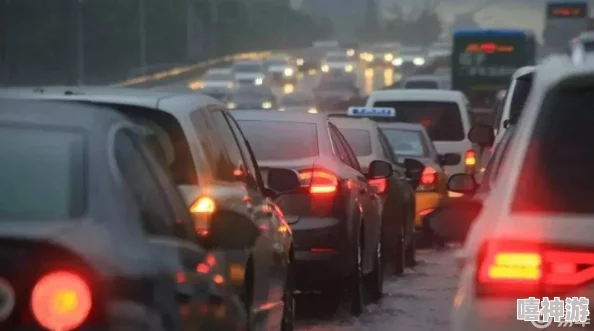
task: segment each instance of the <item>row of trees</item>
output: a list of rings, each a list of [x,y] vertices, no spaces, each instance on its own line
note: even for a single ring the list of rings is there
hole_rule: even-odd
[[[318,20],[290,9],[287,2],[255,0],[31,0],[0,0],[0,82],[6,85],[55,84],[70,84],[80,82],[87,84],[104,84],[124,78],[132,72],[144,72],[140,68],[156,68],[158,64],[168,64],[197,61],[227,54],[255,50],[302,47],[311,44],[312,40],[325,36],[332,32],[326,21]]]

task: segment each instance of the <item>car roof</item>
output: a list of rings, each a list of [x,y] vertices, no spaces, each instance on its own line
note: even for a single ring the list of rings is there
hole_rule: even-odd
[[[84,128],[89,131],[96,130],[97,127],[105,126],[116,121],[123,121],[126,119],[116,112],[110,110],[105,107],[83,104],[75,104],[67,102],[38,101],[34,100],[0,99],[0,122],[5,122],[29,124],[65,126]]]
[[[78,101],[133,106],[151,109],[158,109],[172,114],[178,116],[183,116],[194,111],[201,105],[211,104],[222,105],[224,104],[209,96],[198,93],[183,93],[167,91],[145,90],[131,88],[99,87],[82,87],[54,86],[56,87],[30,88],[25,87],[15,88],[4,88],[0,89],[0,98],[11,99],[63,100],[64,101]],[[188,107],[175,107],[175,109],[161,108],[159,106],[160,102],[165,100],[170,101],[180,101],[180,103],[188,104]]]
[[[233,116],[238,120],[250,120],[269,121],[296,122],[311,123],[322,124],[326,122],[327,118],[326,116],[319,114],[302,113],[290,112],[284,112],[265,110],[243,110],[241,111],[232,111]]]
[[[410,89],[391,89],[387,90],[383,90],[373,91],[368,99],[375,101],[393,101],[397,100],[402,101],[445,101],[458,102],[464,100],[464,96],[460,91],[444,90]]]
[[[381,128],[385,128],[398,129],[407,130],[424,131],[425,129],[421,124],[413,123],[391,122],[378,122],[377,125]]]
[[[338,127],[340,128],[355,129],[363,129],[368,130],[373,132],[374,127],[378,125],[371,120],[367,118],[362,118],[336,117],[332,116],[334,117],[329,117],[330,121]]]

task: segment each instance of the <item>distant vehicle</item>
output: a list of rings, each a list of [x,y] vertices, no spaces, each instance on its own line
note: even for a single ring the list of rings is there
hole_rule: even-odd
[[[289,56],[283,55],[278,55],[276,56],[271,56],[266,60],[267,72],[273,82],[292,82],[296,81],[297,75],[297,66]]]
[[[390,144],[394,154],[399,159],[413,158],[423,163],[425,167],[421,175],[419,183],[416,189],[415,200],[416,200],[415,215],[415,228],[420,235],[426,232],[424,221],[424,217],[440,206],[443,201],[448,198],[447,182],[448,176],[443,166],[456,165],[460,162],[460,154],[447,154],[443,155],[438,153],[425,128],[419,124],[378,122],[379,126],[381,130]]]
[[[232,90],[226,104],[228,109],[254,110],[267,109],[277,109],[278,105],[276,97],[270,88],[263,86],[249,86],[240,86]]]
[[[401,72],[407,74],[411,73],[416,70],[416,69],[425,65],[427,61],[427,53],[423,47],[417,46],[409,46],[400,48],[391,63],[397,68],[395,69]]]
[[[444,57],[447,56],[451,55],[452,47],[451,43],[449,42],[436,42],[429,47],[427,54],[428,58]]]
[[[317,102],[321,104],[328,103],[332,103],[349,100],[360,96],[360,90],[356,85],[354,79],[340,79],[331,78],[327,79],[321,79],[319,85],[313,89],[313,93],[315,96]]]
[[[12,316],[0,322],[2,330],[90,330],[94,329],[113,330],[236,330],[238,325],[248,325],[248,317],[238,296],[234,294],[231,283],[217,281],[225,273],[225,260],[217,253],[210,253],[201,247],[192,216],[176,186],[145,140],[145,130],[127,117],[103,105],[90,105],[79,102],[0,100],[0,140],[12,142],[0,145],[2,160],[0,167],[0,218],[3,226],[0,232],[1,262],[4,267],[0,270],[2,299],[0,306]],[[260,234],[255,226],[236,237],[235,243],[221,230],[242,220],[220,218],[221,227],[211,229],[219,240],[215,247],[225,249],[251,246]],[[215,317],[215,309],[224,309],[227,313],[223,319]],[[183,310],[187,306],[205,307],[200,309]],[[156,289],[153,299],[146,289]]]
[[[349,57],[344,51],[332,51],[327,53],[323,60],[320,68],[323,73],[330,74],[341,75],[348,74],[352,74],[356,68],[357,62],[353,57]]]
[[[583,32],[588,30],[589,24],[589,6],[587,1],[557,1],[547,1],[546,8],[546,14],[544,20],[544,24],[543,37],[545,45],[549,50],[559,52],[565,51],[568,42]],[[531,65],[530,62],[525,65]]]
[[[302,188],[285,192],[276,201],[285,212],[295,238],[296,279],[298,291],[322,291],[323,295],[333,298],[341,298],[346,289],[353,315],[361,315],[364,303],[364,293],[369,293],[374,301],[382,297],[383,275],[381,252],[381,212],[376,194],[369,181],[392,176],[392,165],[386,162],[378,160],[371,164],[368,175],[364,175],[352,150],[338,129],[328,121],[328,117],[318,114],[302,114],[283,112],[245,111],[235,111],[234,114],[253,149],[262,172],[266,174],[270,168],[289,167],[299,174]]]
[[[187,85],[193,90],[196,90],[220,100],[225,100],[231,89],[235,86],[233,73],[231,68],[215,68],[213,69],[209,69],[199,80],[191,82]]]
[[[474,173],[476,164],[476,150],[467,136],[470,129],[470,117],[465,96],[460,91],[430,90],[394,89],[396,90],[382,90],[372,92],[367,101],[366,107],[371,107],[392,109],[393,112],[382,114],[371,114],[359,113],[351,116],[368,117],[379,122],[393,122],[416,123],[423,125],[426,129],[437,150],[440,154],[455,153],[461,156],[460,164],[446,166],[447,173]]]
[[[536,60],[536,39],[532,32],[514,29],[463,29],[454,31],[453,38],[454,42],[452,58],[452,89],[463,92],[468,98],[474,111],[489,112],[499,90],[506,88],[513,74],[518,68],[529,65],[534,65]]]
[[[233,73],[235,81],[238,85],[253,85],[260,86],[265,84],[266,78],[266,67],[264,61],[258,60],[240,60],[234,62],[232,66]]]
[[[393,61],[400,46],[400,43],[385,43],[383,44],[379,44],[373,45],[365,52],[360,55],[361,59],[367,62],[372,65],[390,66],[391,62]]]
[[[296,93],[298,92],[286,95],[281,99],[279,111],[295,112],[310,113],[318,113],[317,105],[316,103],[315,96],[309,93]]]
[[[450,77],[441,76],[433,75],[415,75],[407,77],[403,80],[402,87],[406,89],[439,89],[448,90],[451,88],[451,84]]]

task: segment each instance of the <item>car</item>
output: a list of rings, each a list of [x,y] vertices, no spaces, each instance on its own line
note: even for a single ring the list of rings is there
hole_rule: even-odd
[[[280,102],[280,111],[297,112],[318,113],[316,101],[314,96],[310,93],[298,92],[294,92],[283,97]]]
[[[387,122],[421,123],[426,129],[439,154],[454,153],[461,155],[461,162],[457,165],[451,165],[444,167],[449,174],[465,172],[474,173],[476,163],[478,146],[474,146],[467,136],[470,129],[469,105],[465,96],[460,91],[442,90],[429,90],[396,89],[388,90],[373,91],[367,100],[366,107],[393,108],[395,113],[388,112],[387,116],[373,117],[376,121]],[[357,116],[366,116],[364,113]]]
[[[418,185],[420,176],[423,172],[424,165],[412,159],[399,159],[394,155],[392,146],[375,122],[367,119],[337,117],[330,115],[330,120],[340,131],[353,150],[364,174],[367,175],[371,163],[375,160],[382,160],[391,164],[393,171],[392,175],[388,178],[372,180],[369,181],[376,191],[382,204],[382,245],[385,264],[393,268],[393,273],[397,275],[403,274],[405,267],[411,267],[416,264],[415,217],[415,189]]]
[[[312,91],[316,99],[316,103],[324,105],[325,104],[331,104],[358,98],[360,95],[360,89],[356,86],[356,82],[352,79],[346,78],[340,78],[330,77],[328,78],[321,79],[319,83]]]
[[[213,68],[207,70],[205,74],[198,80],[192,81],[188,84],[188,87],[193,90],[211,96],[216,99],[223,101],[227,98],[232,88],[235,86],[233,74],[231,68]]]
[[[396,55],[392,61],[392,63],[395,67],[397,71],[408,74],[413,72],[426,64],[427,56],[426,52],[423,47],[417,46],[407,46],[399,49]]]
[[[266,67],[264,61],[260,60],[236,60],[232,65],[232,70],[234,79],[236,84],[241,86],[245,85],[249,86],[254,85],[259,86],[266,85],[267,82],[266,77]]]
[[[402,87],[405,89],[436,89],[449,90],[451,87],[451,82],[449,77],[445,77],[436,75],[415,75],[407,77],[403,80]]]
[[[143,139],[145,133],[142,128],[117,112],[106,107],[72,103],[17,100],[0,100],[0,136],[6,143],[0,146],[3,157],[0,174],[1,188],[0,217],[2,224],[0,231],[1,260],[4,267],[0,269],[0,328],[4,330],[84,330],[235,330],[245,325],[247,316],[240,300],[221,279],[223,273],[217,254],[211,254],[200,247],[191,216],[173,182]],[[249,247],[259,236],[258,228],[247,219],[217,219],[222,225],[211,229],[219,247],[239,249]],[[246,230],[230,241],[225,227],[242,223]],[[218,308],[227,311],[225,318],[217,318],[214,313]]]
[[[285,329],[292,325],[294,314],[293,281],[293,250],[292,235],[283,213],[273,201],[275,194],[269,189],[264,188],[259,169],[249,145],[236,123],[222,103],[210,97],[196,93],[184,94],[139,90],[128,88],[80,87],[46,87],[42,88],[9,88],[0,90],[0,99],[25,99],[61,101],[105,105],[125,115],[146,129],[145,141],[150,145],[161,163],[165,165],[186,202],[185,208],[191,211],[194,221],[194,226],[203,247],[224,257],[225,271],[222,276],[240,299],[249,319],[245,327],[249,329],[268,323],[275,325],[282,324]],[[252,223],[262,234],[254,244],[246,249],[220,250],[215,247],[219,239],[212,237],[212,227],[218,227],[217,219],[224,216],[217,211],[232,210],[223,214],[237,219],[237,226],[227,228],[229,240],[234,241],[235,232],[250,231],[246,224]],[[272,169],[267,172],[276,178],[268,182],[268,187],[276,187],[276,182],[290,183],[292,172],[281,169]]]
[[[264,109],[269,110],[278,108],[278,103],[276,97],[271,89],[265,86],[239,86],[233,89],[228,97],[226,105],[229,110],[238,109],[257,110]]]
[[[290,83],[296,82],[297,78],[297,68],[292,59],[285,55],[273,55],[266,60],[267,72],[273,82]]]
[[[448,176],[444,168],[447,165],[457,165],[460,161],[460,155],[452,153],[450,154],[439,154],[424,127],[420,124],[400,123],[391,123],[379,122],[378,125],[390,145],[395,156],[400,159],[414,159],[423,163],[424,168],[421,174],[419,184],[416,188],[415,195],[415,219],[414,224],[416,232],[419,236],[424,236],[427,232],[424,221],[424,217],[440,206],[442,202],[448,198],[447,182]]]
[[[401,44],[395,43],[384,43],[380,44],[372,45],[367,52],[362,53],[360,57],[370,65],[377,66],[389,66],[393,60],[395,55],[397,51]]]
[[[353,75],[357,65],[356,59],[347,55],[345,50],[337,50],[335,51],[331,51],[326,54],[322,62],[320,69],[324,74],[340,76],[349,75]]]
[[[461,271],[457,293],[452,311],[452,330],[499,330],[502,326],[509,330],[533,330],[535,324],[518,318],[524,312],[519,309],[518,299],[527,298],[559,297],[563,300],[573,297],[592,297],[589,271],[592,266],[592,206],[591,169],[594,164],[589,148],[594,120],[591,110],[592,98],[591,80],[594,76],[594,67],[590,64],[575,64],[566,56],[555,56],[543,62],[534,77],[533,88],[503,162],[498,171],[498,177],[485,201],[474,201],[474,215],[463,223],[450,222],[448,226],[459,224],[450,230],[459,237],[465,236],[464,245],[457,257]],[[461,174],[450,178],[449,187],[470,195],[477,191],[477,185],[470,175]],[[493,138],[492,130],[483,130],[479,137]],[[540,318],[540,326],[550,321]]]
[[[392,175],[392,165],[378,159],[370,165],[367,177],[365,177],[352,150],[338,129],[323,114],[255,111],[235,111],[233,114],[254,150],[261,171],[265,174],[272,168],[287,167],[298,173],[302,187],[279,197],[276,201],[284,211],[293,232],[294,240],[297,289],[303,292],[320,291],[325,295],[334,298],[338,296],[346,289],[351,303],[351,314],[360,315],[363,308],[363,295],[366,291],[374,300],[382,296],[383,278],[381,251],[381,226],[380,203],[373,188],[367,180],[387,178]]]

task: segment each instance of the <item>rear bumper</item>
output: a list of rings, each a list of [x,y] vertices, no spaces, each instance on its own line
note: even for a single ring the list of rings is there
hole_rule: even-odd
[[[415,195],[416,202],[415,213],[415,230],[422,230],[424,226],[423,223],[423,219],[426,214],[425,212],[429,213],[428,212],[438,207],[445,198],[443,194],[436,192],[416,192]]]
[[[298,223],[292,225],[297,281],[297,290],[320,290],[339,279],[348,275],[352,268],[349,240],[345,221],[335,218],[302,217]]]

